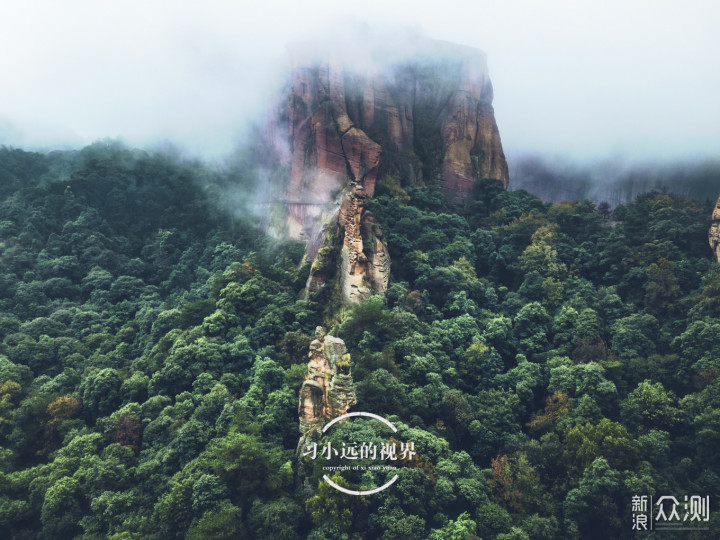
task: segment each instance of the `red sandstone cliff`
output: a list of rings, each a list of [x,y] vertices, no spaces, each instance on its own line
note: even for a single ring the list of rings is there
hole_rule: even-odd
[[[287,235],[309,241],[308,256],[315,257],[323,243],[323,227],[329,223],[337,228],[343,240],[341,251],[341,287],[346,298],[356,302],[374,293],[384,293],[388,282],[389,260],[381,232],[364,213],[364,197],[373,196],[378,175],[391,174],[407,184],[438,181],[451,203],[460,204],[471,197],[474,181],[483,178],[497,178],[508,184],[508,170],[492,108],[493,95],[484,53],[478,50],[422,39],[414,44],[412,53],[389,63],[378,50],[369,55],[373,75],[336,59],[313,57],[296,52],[293,64],[287,114],[290,145],[290,180],[284,198],[288,206]],[[310,293],[323,285],[322,263],[327,259],[326,251],[316,261],[308,286]]]

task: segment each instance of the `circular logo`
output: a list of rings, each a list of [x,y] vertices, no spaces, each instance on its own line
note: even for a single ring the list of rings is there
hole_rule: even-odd
[[[337,490],[350,495],[369,495],[377,493],[386,489],[394,483],[398,478],[397,474],[389,481],[380,487],[370,490],[351,490],[343,487],[334,482],[325,474],[322,478],[331,486]],[[325,433],[332,425],[341,420],[346,418],[359,416],[369,417],[380,421],[387,425],[395,433],[397,432],[397,428],[388,420],[376,414],[365,412],[350,412],[337,417],[328,423],[323,427],[322,432]]]

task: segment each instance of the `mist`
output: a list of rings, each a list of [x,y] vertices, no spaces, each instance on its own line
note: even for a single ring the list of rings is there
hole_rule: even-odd
[[[512,160],[510,171],[510,189],[524,189],[549,202],[588,200],[595,203],[607,202],[612,207],[632,201],[639,194],[651,191],[675,194],[710,203],[715,200],[720,189],[720,159],[709,158],[677,160],[672,162],[656,161],[634,161],[615,158],[592,160],[549,159],[540,155],[522,155]]]
[[[451,2],[414,4],[409,7],[371,0],[359,6],[337,2],[287,3],[274,0],[251,6],[220,0],[205,2],[111,2],[69,1],[3,2],[0,6],[0,44],[5,52],[0,59],[0,144],[30,149],[76,148],[105,137],[117,138],[129,145],[149,148],[170,144],[196,156],[217,157],[231,153],[252,136],[251,126],[262,122],[279,101],[290,69],[290,54],[301,41],[310,39],[327,51],[362,56],[357,48],[338,46],[352,28],[363,28],[363,35],[400,49],[398,34],[446,40],[485,51],[495,92],[495,111],[503,143],[511,161],[528,153],[580,163],[606,159],[628,162],[669,162],[717,157],[720,144],[719,70],[715,68],[720,47],[716,34],[720,21],[720,6],[711,0],[686,4],[664,1],[581,3],[568,1],[484,3]]]

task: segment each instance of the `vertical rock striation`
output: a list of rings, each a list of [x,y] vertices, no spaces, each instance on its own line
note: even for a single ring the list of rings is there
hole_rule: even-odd
[[[476,180],[483,178],[493,178],[502,180],[506,188],[509,180],[508,169],[492,107],[493,91],[483,56],[481,61],[479,57],[462,63],[460,79],[456,89],[451,94],[447,107],[444,112],[441,130],[444,150],[442,172],[442,188],[449,200],[458,204],[472,197],[473,185]]]
[[[474,181],[484,178],[496,178],[508,185],[508,170],[492,106],[493,94],[484,53],[479,50],[417,38],[401,54],[360,44],[354,54],[362,56],[362,61],[342,62],[337,59],[295,50],[287,112],[290,146],[290,180],[284,196],[288,211],[286,230],[288,236],[308,241],[307,257],[316,261],[306,289],[311,293],[322,288],[326,280],[327,249],[339,249],[340,286],[345,299],[355,303],[373,294],[383,294],[387,287],[390,262],[384,238],[372,215],[366,210],[365,199],[374,195],[377,179],[388,173],[407,185],[437,182],[451,203],[460,205],[472,197]],[[342,240],[334,245],[328,239],[330,232]]]
[[[291,238],[304,238],[310,240],[319,233],[321,224],[318,220],[322,206],[327,203],[351,181],[361,184],[372,196],[381,152],[380,146],[357,127],[347,114],[342,69],[334,62],[312,67],[302,65],[298,59],[294,64],[289,102],[289,134],[292,148],[290,181],[285,197],[289,210],[288,233]]]

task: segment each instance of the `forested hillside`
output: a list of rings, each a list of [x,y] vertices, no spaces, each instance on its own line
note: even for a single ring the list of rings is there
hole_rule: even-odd
[[[687,538],[720,536],[720,266],[712,260],[707,238],[711,204],[653,191],[603,214],[590,202],[545,203],[527,191],[506,191],[498,180],[479,181],[472,203],[451,211],[437,186],[402,186],[393,176],[382,177],[368,206],[385,235],[392,263],[389,292],[352,307],[340,305],[328,286],[306,300],[302,294],[309,271],[302,243],[273,240],[258,228],[259,217],[245,211],[253,189],[252,166],[239,160],[222,168],[161,153],[146,153],[107,140],[74,152],[36,153],[0,148],[0,529],[8,538],[270,538],[470,538],[527,539],[632,537],[632,495],[711,496],[710,531],[688,533]],[[294,480],[298,398],[314,328],[320,324],[345,341],[351,355],[359,409],[392,419],[403,438],[413,440],[418,456],[401,464],[393,487],[369,497],[353,497],[333,490],[315,474],[315,494],[297,493]],[[346,424],[334,431],[339,439],[352,428]]]

